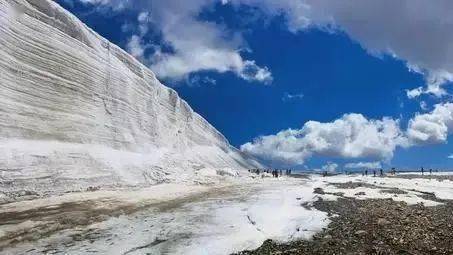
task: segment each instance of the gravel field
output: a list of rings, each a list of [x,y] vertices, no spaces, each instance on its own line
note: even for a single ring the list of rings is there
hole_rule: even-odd
[[[438,199],[433,193],[421,192],[419,196],[424,199],[442,203],[436,206],[425,206],[422,202],[411,206],[402,201],[395,201],[391,199],[368,199],[362,200],[340,196],[336,201],[319,200],[311,204],[303,204],[304,207],[312,207],[328,213],[332,221],[322,232],[318,233],[310,240],[302,240],[285,243],[277,243],[268,239],[259,249],[238,253],[243,254],[453,254],[453,201]],[[346,183],[333,183],[332,185],[345,189],[366,186],[372,188],[380,188],[365,183],[350,182]],[[395,188],[380,191],[395,194],[405,194],[403,190]],[[326,194],[322,189],[318,188],[315,193]],[[410,175],[406,175],[402,178],[415,178]],[[444,178],[444,176],[436,176],[436,178]]]

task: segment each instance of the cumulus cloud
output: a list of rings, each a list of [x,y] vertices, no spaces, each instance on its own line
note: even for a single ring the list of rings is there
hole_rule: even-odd
[[[313,156],[320,156],[342,158],[360,158],[384,160],[392,159],[395,148],[429,144],[446,143],[449,134],[453,133],[453,103],[436,104],[431,112],[423,114],[417,114],[409,120],[407,130],[402,132],[398,120],[387,118],[380,120],[369,120],[360,114],[346,114],[340,118],[331,122],[323,123],[315,121],[309,121],[300,129],[289,129],[281,131],[274,135],[261,136],[252,141],[241,146],[241,150],[257,157],[277,162],[283,162],[289,164],[302,164]],[[347,168],[372,166],[374,168],[380,162],[365,163],[360,162],[347,164]]]
[[[346,163],[344,167],[348,169],[375,169],[382,168],[382,166],[380,162],[378,161],[374,161],[376,162],[364,162]]]
[[[378,1],[372,0],[348,0],[342,1],[320,0],[302,0],[298,1],[290,0],[275,1],[271,0],[231,0],[226,2],[236,5],[247,5],[254,6],[269,16],[281,16],[285,17],[290,31],[295,32],[312,28],[327,30],[331,32],[342,31],[361,44],[364,49],[375,55],[387,54],[396,58],[406,61],[409,69],[426,75],[427,87],[421,90],[417,89],[407,95],[413,97],[425,93],[432,94],[439,97],[445,95],[445,90],[441,86],[453,80],[453,32],[453,1],[445,0],[436,1],[414,0],[403,0],[399,1],[387,0]]]
[[[446,158],[453,159],[453,154],[452,154],[448,156],[448,157]]]
[[[275,135],[262,136],[257,138],[252,142],[247,143],[241,146],[241,150],[257,157],[279,162],[283,162],[289,164],[303,164],[305,160],[315,155],[334,157],[351,158],[364,158],[389,159],[393,156],[393,152],[398,145],[405,143],[405,139],[399,127],[399,121],[386,118],[379,120],[369,120],[360,114],[347,114],[332,122],[324,123],[313,121],[309,121],[300,129],[296,130],[290,129],[281,131]]]
[[[413,118],[409,122],[407,131],[407,135],[411,143],[415,145],[420,144],[429,144],[442,143],[447,141],[448,134],[452,132],[453,126],[453,103],[436,104],[432,112],[424,114],[418,114]]]
[[[117,0],[78,0],[83,2],[111,7],[117,9],[120,1],[122,8],[126,7],[139,12],[137,19],[139,33],[129,39],[131,53],[140,56],[146,54],[138,47],[132,47],[141,45],[136,42],[143,41],[150,25],[162,35],[163,44],[172,50],[167,51],[156,50],[153,55],[147,56],[150,67],[160,78],[178,80],[187,79],[188,75],[195,72],[204,71],[231,72],[248,81],[257,81],[266,84],[271,83],[273,79],[271,72],[267,67],[261,67],[253,60],[244,59],[241,54],[245,44],[241,34],[230,30],[224,25],[199,19],[200,13],[207,8],[212,8],[216,1],[208,0],[193,0],[189,1],[169,0],[164,1],[154,0],[121,1]]]
[[[315,28],[332,32],[340,31],[345,33],[361,44],[363,48],[374,55],[386,54],[405,61],[410,70],[424,74],[426,78],[426,88],[417,88],[407,94],[411,98],[424,94],[430,94],[440,97],[447,93],[441,86],[453,80],[453,27],[453,1],[443,0],[433,2],[422,0],[403,0],[396,2],[392,0],[351,0],[341,1],[319,0],[216,0],[195,0],[189,1],[169,0],[165,1],[153,0],[130,1],[126,0],[78,0],[82,2],[110,6],[115,9],[134,8],[141,10],[140,15],[149,14],[149,21],[159,29],[165,41],[175,50],[158,56],[152,68],[156,70],[159,76],[180,79],[190,73],[205,70],[212,70],[220,72],[233,72],[244,79],[265,82],[273,81],[269,70],[243,58],[240,52],[244,45],[240,34],[230,31],[221,24],[203,21],[198,18],[201,11],[212,7],[218,2],[239,7],[244,5],[257,9],[266,17],[284,17],[289,31],[296,33],[303,30]]]

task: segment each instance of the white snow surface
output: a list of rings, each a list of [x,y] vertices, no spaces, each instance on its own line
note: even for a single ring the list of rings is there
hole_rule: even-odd
[[[152,187],[140,192],[127,192],[115,194],[103,192],[84,193],[86,199],[101,199],[105,201],[108,197],[136,203],[144,199],[156,199],[151,207],[130,215],[125,215],[94,224],[85,229],[89,229],[88,234],[80,229],[68,230],[36,242],[18,244],[4,251],[8,254],[36,254],[46,251],[59,254],[85,254],[91,251],[104,254],[225,254],[258,247],[267,239],[273,239],[281,242],[303,238],[308,238],[329,224],[327,213],[302,207],[300,203],[316,201],[318,197],[313,193],[314,183],[310,181],[290,178],[266,179],[240,178],[223,186],[217,184],[213,190],[207,190],[206,186],[186,186],[182,187],[178,184],[165,184]],[[24,201],[0,207],[0,212],[15,210],[19,211],[32,206],[50,206],[72,200],[79,201],[81,195],[71,194],[54,199],[46,198],[39,202]],[[203,194],[198,198],[193,198],[189,201],[169,203],[162,207],[159,202],[167,202],[179,196],[190,194]],[[83,235],[93,237],[78,241],[71,240],[70,236],[76,233],[86,233]],[[15,229],[4,229],[0,228],[0,232],[13,231]],[[34,226],[35,222],[26,222],[26,226]],[[20,225],[18,228],[23,231],[24,226]],[[149,193],[149,197],[142,196]]]
[[[326,213],[308,206],[319,199],[334,200],[341,196],[333,194],[314,194],[314,188],[322,188],[325,192],[334,193],[341,192],[344,196],[359,199],[391,199],[411,204],[422,203],[428,206],[435,206],[442,203],[419,197],[425,192],[434,193],[439,199],[453,199],[453,183],[447,180],[441,181],[420,178],[412,179],[381,177],[369,177],[340,175],[328,177],[313,175],[308,179],[300,179],[283,177],[273,178],[251,175],[239,177],[228,176],[223,182],[210,185],[198,185],[177,183],[156,185],[151,187],[135,190],[81,192],[29,201],[24,201],[0,205],[0,213],[11,212],[19,212],[42,208],[58,208],[58,205],[74,202],[82,204],[86,201],[99,201],[96,209],[115,210],[117,205],[141,205],[143,208],[130,214],[126,214],[116,217],[109,217],[102,221],[86,226],[80,226],[64,230],[36,241],[19,243],[3,250],[3,254],[40,254],[46,252],[57,254],[85,254],[91,252],[103,254],[228,254],[247,249],[258,248],[267,238],[282,242],[300,239],[308,239],[329,225],[330,220]],[[10,233],[29,232],[36,228],[41,229],[43,224],[52,224],[44,219],[31,220],[0,226],[0,240]],[[371,183],[373,187],[343,188],[335,188],[333,183]],[[408,193],[402,194],[381,193],[381,190],[397,188]],[[205,176],[217,175],[213,170],[206,169],[198,171]],[[73,239],[74,234],[83,238]],[[356,195],[363,191],[365,195]]]
[[[135,186],[197,179],[196,171],[203,168],[215,168],[223,174],[233,171],[241,172],[259,164],[230,145],[224,136],[199,115],[171,89],[161,84],[150,70],[120,48],[95,33],[74,16],[51,0],[0,0],[0,182],[0,191],[9,194],[25,190],[32,190],[40,194],[52,193],[56,194],[68,191],[83,190],[91,186]]]
[[[338,176],[327,177],[313,176],[313,181],[321,181],[325,184],[321,186],[325,192],[333,193],[341,192],[346,197],[350,197],[358,199],[386,199],[390,198],[396,201],[403,201],[409,204],[423,203],[427,206],[435,206],[441,204],[440,202],[425,199],[420,196],[424,193],[433,193],[438,199],[453,199],[453,182],[449,180],[444,180],[440,181],[434,178],[430,179],[416,178],[412,179],[400,178],[378,177],[354,175],[350,176],[344,175],[336,175]],[[346,183],[349,182],[357,182],[374,185],[378,187],[358,187],[353,189],[349,188],[338,188],[328,184],[331,183]],[[397,188],[407,193],[408,194],[395,194],[383,192],[383,190]],[[336,199],[339,197],[328,194],[322,197],[327,200],[332,199]],[[363,195],[359,193],[366,193]]]
[[[401,175],[421,175],[428,176],[432,175],[437,176],[449,175],[453,175],[453,172],[449,171],[441,172],[432,172],[430,175],[429,170],[425,170],[423,174],[422,175],[421,171],[413,172],[400,172],[396,174]]]

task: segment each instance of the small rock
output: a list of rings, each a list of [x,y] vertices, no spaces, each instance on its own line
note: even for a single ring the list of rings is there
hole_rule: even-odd
[[[378,225],[381,226],[388,225],[390,222],[388,220],[381,218],[379,218],[377,222]]]
[[[359,230],[355,232],[355,235],[360,236],[362,236],[366,234],[367,232],[364,230]]]

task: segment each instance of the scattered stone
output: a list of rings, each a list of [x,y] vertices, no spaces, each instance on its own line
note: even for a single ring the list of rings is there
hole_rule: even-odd
[[[364,230],[359,230],[355,232],[355,235],[359,236],[366,235],[367,232]]]
[[[380,226],[384,226],[389,224],[391,223],[387,220],[383,218],[379,218],[377,222],[378,225]]]
[[[389,199],[374,199],[360,200],[352,198],[341,197],[336,201],[320,200],[312,204],[314,208],[326,212],[330,215],[338,215],[331,218],[332,221],[326,229],[314,235],[311,240],[300,240],[287,243],[278,243],[268,240],[258,249],[251,251],[244,251],[238,254],[338,254],[388,254],[392,255],[401,254],[453,254],[453,200],[443,200],[443,204],[437,206],[427,207],[422,204],[411,205]]]

